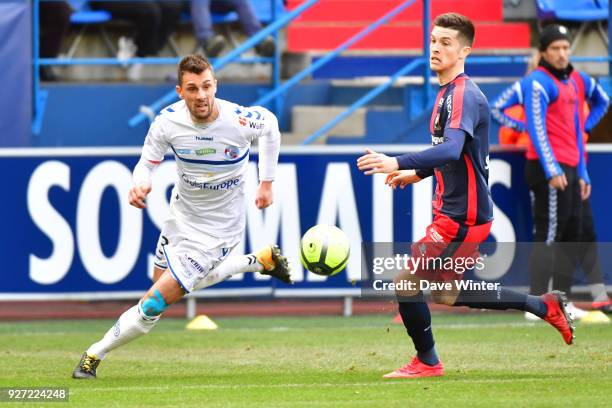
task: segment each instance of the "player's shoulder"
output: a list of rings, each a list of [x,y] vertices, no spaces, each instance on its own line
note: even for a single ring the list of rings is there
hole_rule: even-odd
[[[176,102],[163,108],[156,117],[155,121],[162,123],[168,121],[175,122],[180,120],[185,117],[184,113],[186,106],[184,100],[180,100]]]
[[[466,75],[463,75],[460,80],[456,85],[456,87],[462,87],[463,97],[464,103],[483,104],[487,104],[488,102],[486,97],[478,85],[470,78]]]
[[[224,110],[232,112],[232,114],[238,117],[240,116],[255,120],[264,120],[270,116],[274,116],[267,108],[260,106],[244,106],[231,102],[224,100],[216,99],[220,101],[220,105]]]
[[[244,106],[228,101],[217,98],[219,105],[224,117],[230,118],[230,120],[238,120],[240,124],[244,126],[248,123],[253,129],[258,127],[252,124],[264,124],[277,120],[274,114],[266,108],[261,106]]]
[[[553,78],[542,69],[535,69],[527,75],[520,81],[523,86],[534,86],[534,84],[538,84],[543,87],[547,89],[556,88],[556,86]]]
[[[595,79],[583,71],[580,71],[576,70],[575,73],[576,77],[578,77],[581,79],[586,90],[589,90],[596,85],[596,83]]]

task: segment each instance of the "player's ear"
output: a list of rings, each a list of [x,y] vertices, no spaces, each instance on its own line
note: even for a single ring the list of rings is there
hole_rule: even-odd
[[[175,88],[175,90],[180,99],[183,99],[182,91],[182,87],[178,85],[176,85]]]
[[[472,48],[472,47],[468,45],[464,45],[461,50],[460,53],[460,58],[463,59],[467,58],[467,56],[471,54]]]

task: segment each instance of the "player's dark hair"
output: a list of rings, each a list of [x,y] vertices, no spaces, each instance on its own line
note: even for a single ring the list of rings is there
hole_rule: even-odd
[[[214,72],[212,66],[207,58],[199,54],[192,54],[184,57],[180,62],[178,66],[177,81],[179,86],[183,85],[182,84],[182,78],[184,73],[187,72],[197,74],[201,73],[208,69],[210,69],[214,77]]]
[[[434,21],[434,26],[452,29],[459,32],[459,39],[471,47],[474,41],[475,35],[475,29],[471,20],[466,16],[456,13],[444,13],[436,17]]]

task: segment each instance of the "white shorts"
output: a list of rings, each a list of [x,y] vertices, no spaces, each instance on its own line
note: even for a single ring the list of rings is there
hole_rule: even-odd
[[[211,271],[224,261],[232,250],[241,240],[242,234],[227,238],[218,238],[204,233],[171,216],[164,224],[157,245],[155,259],[155,266],[164,269],[168,268],[181,287],[187,292],[193,291],[201,280]]]

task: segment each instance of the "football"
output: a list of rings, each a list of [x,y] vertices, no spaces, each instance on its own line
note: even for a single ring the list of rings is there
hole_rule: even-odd
[[[303,236],[301,240],[300,256],[302,264],[306,269],[316,274],[327,276],[333,275],[343,270],[347,263],[350,253],[349,241],[347,235],[340,229],[335,226],[320,224],[309,229]]]

